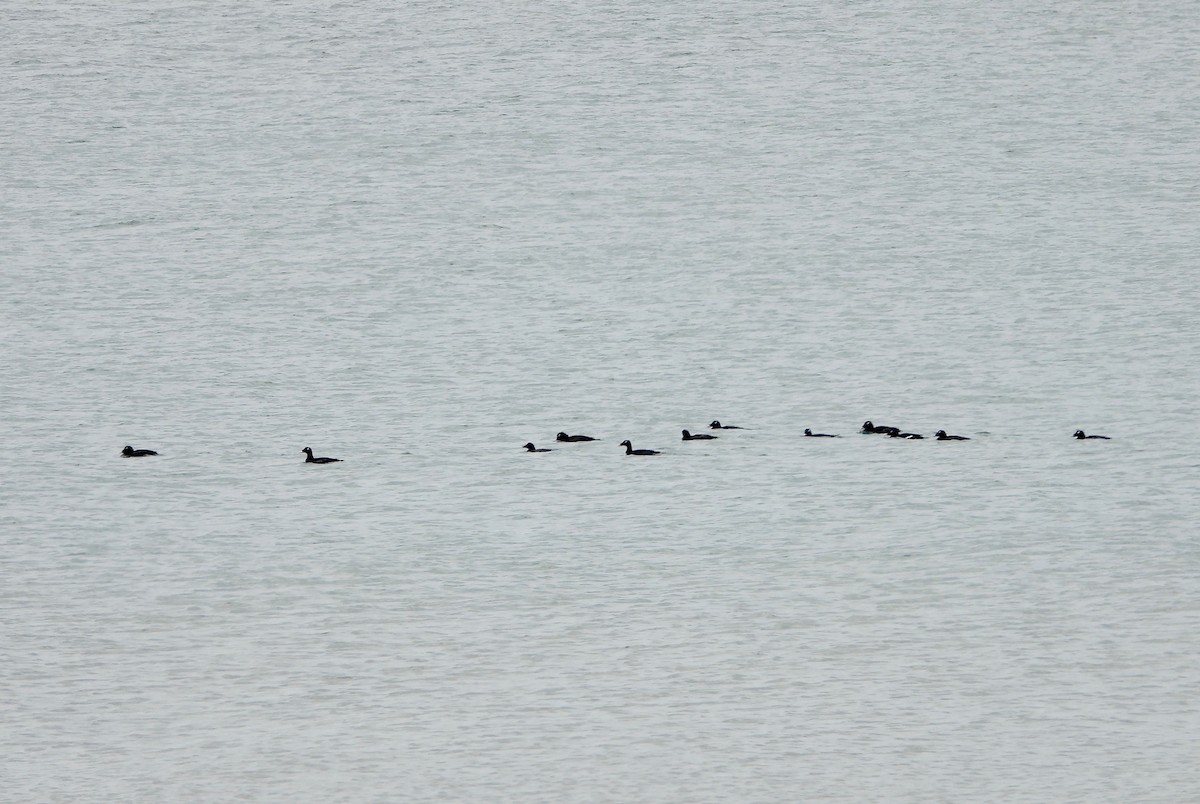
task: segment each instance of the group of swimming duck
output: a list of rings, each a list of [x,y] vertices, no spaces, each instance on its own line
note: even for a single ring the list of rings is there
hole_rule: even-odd
[[[337,462],[341,462],[343,459],[327,457],[314,457],[311,447],[305,447],[300,451],[306,455],[305,463],[324,464]],[[131,445],[126,445],[123,449],[121,453],[123,457],[136,457],[157,456],[159,452],[148,449],[134,449]]]
[[[569,435],[564,432],[559,432],[556,437],[556,442],[578,442],[595,441],[600,439],[584,435]],[[661,454],[660,451],[645,449],[634,449],[630,441],[626,440],[621,442],[619,446],[626,447],[626,455],[654,455]],[[682,433],[682,441],[711,440],[718,438],[718,436],[706,433],[691,434],[686,428]],[[722,425],[720,421],[714,419],[709,425],[711,429],[737,430],[746,429],[735,425]],[[522,447],[529,452],[548,452],[553,450],[549,448],[537,448],[532,442],[528,442]],[[806,430],[805,435],[813,435],[810,430]]]
[[[905,432],[896,427],[875,424],[868,419],[863,424],[859,432],[865,434],[880,434],[895,438],[911,440],[922,440],[926,437],[917,433]],[[564,432],[559,432],[556,437],[556,442],[577,442],[594,441],[599,439],[585,435],[569,435]],[[630,441],[625,439],[619,446],[625,447],[627,455],[659,455],[661,451],[648,449],[634,449]],[[712,440],[719,437],[708,433],[692,433],[685,429],[682,432],[682,441]],[[933,437],[938,441],[961,441],[972,440],[968,436],[950,435],[944,430],[938,430]],[[733,425],[724,425],[718,420],[713,420],[709,426],[712,430],[733,430],[748,429]],[[1110,440],[1106,435],[1086,435],[1083,430],[1076,430],[1072,436],[1077,439],[1097,439]],[[815,433],[807,427],[804,431],[804,437],[827,438],[838,438],[838,434]],[[550,452],[552,448],[538,448],[530,441],[522,446],[527,452]]]
[[[880,434],[895,438],[921,440],[926,437],[920,434],[902,431],[897,427],[877,425],[867,419],[859,432],[865,434]],[[600,439],[581,434],[571,435],[560,431],[556,436],[556,442],[565,443],[596,441]],[[322,464],[341,462],[343,459],[328,457],[314,457],[311,447],[305,447],[300,451],[306,455],[305,463]],[[659,450],[645,449],[634,449],[630,440],[624,440],[618,445],[626,448],[626,455],[637,455],[644,456],[661,454]],[[126,444],[121,453],[123,457],[134,457],[157,456],[158,452],[148,449],[136,449]],[[685,428],[682,432],[682,441],[712,440],[719,437],[709,433],[692,433]],[[947,434],[945,430],[938,430],[933,438],[938,441],[961,441],[972,440],[966,436]],[[714,430],[736,430],[749,429],[734,425],[724,425],[718,420],[713,420],[708,427]],[[1072,436],[1076,439],[1093,439],[1110,440],[1108,436],[1087,434],[1082,430],[1076,430]],[[838,434],[815,433],[807,427],[804,431],[804,437],[827,438],[838,438]],[[530,441],[522,446],[526,451],[541,453],[554,451],[550,448],[538,448]]]

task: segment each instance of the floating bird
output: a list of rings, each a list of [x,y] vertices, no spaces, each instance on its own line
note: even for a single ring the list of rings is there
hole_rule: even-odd
[[[561,442],[585,442],[597,440],[598,439],[584,435],[569,435],[564,432],[559,432],[556,437],[556,441]]]
[[[620,443],[620,446],[624,446],[626,449],[626,455],[655,455],[662,454],[658,451],[645,449],[634,450],[629,440],[625,440]]]
[[[1086,435],[1082,429],[1075,431],[1073,435],[1074,438],[1082,440],[1087,439],[1091,439],[1110,440],[1109,436],[1099,435]]]
[[[532,442],[528,442],[522,447],[529,452],[548,452],[553,450],[549,448],[536,448]]]
[[[809,437],[841,437],[835,434],[813,433],[808,427],[804,431],[804,436]]]
[[[887,433],[891,437],[912,440],[919,440],[924,439],[924,435],[913,433],[901,432],[897,429],[893,428],[895,431]]]
[[[946,431],[942,430],[938,430],[936,433],[936,440],[943,441],[959,441],[972,440],[968,437],[961,436],[957,435],[947,435]]]
[[[304,447],[301,451],[307,455],[305,463],[326,464],[336,462],[341,462],[342,459],[327,457],[322,457],[314,458],[310,447]]]
[[[714,419],[710,424],[710,429],[747,429],[739,426],[727,425],[722,425],[720,421]]]
[[[697,440],[713,440],[719,437],[709,434],[705,434],[701,433],[693,435],[686,429],[682,431],[682,440],[686,441]]]
[[[876,426],[869,419],[863,423],[861,432],[865,434],[875,433],[899,436],[900,432],[899,428],[888,426]]]
[[[123,449],[121,453],[123,457],[134,457],[155,456],[159,454],[156,451],[148,449],[134,449],[132,446],[126,445]]]

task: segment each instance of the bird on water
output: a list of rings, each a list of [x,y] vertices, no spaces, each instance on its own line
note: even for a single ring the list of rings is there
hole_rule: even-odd
[[[318,457],[314,458],[312,451],[310,447],[305,447],[300,451],[307,455],[305,463],[325,464],[342,461],[342,459],[327,457]]]
[[[1074,432],[1073,437],[1082,440],[1089,439],[1111,440],[1108,436],[1100,435],[1087,435],[1083,430],[1079,429]]]
[[[563,431],[556,434],[556,441],[561,442],[585,442],[597,440],[596,438],[584,435],[569,435]]]
[[[633,449],[631,442],[626,440],[621,442],[619,446],[624,446],[626,449],[626,455],[656,455],[661,454],[659,451],[646,449]]]
[[[123,457],[134,457],[155,456],[159,454],[156,451],[148,449],[134,449],[131,445],[126,445],[123,449],[121,453]]]
[[[739,426],[729,425],[724,425],[718,420],[713,420],[710,424],[710,429],[747,429]]]
[[[522,446],[526,451],[531,452],[548,452],[553,450],[549,448],[536,448],[532,442],[528,442]]]
[[[692,434],[686,429],[682,431],[682,440],[686,441],[697,440],[713,440],[719,437],[709,434],[698,433],[696,434]]]

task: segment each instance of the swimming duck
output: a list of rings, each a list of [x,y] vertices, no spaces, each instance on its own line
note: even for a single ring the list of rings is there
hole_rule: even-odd
[[[536,448],[532,442],[528,442],[522,447],[529,452],[548,452],[553,450],[549,448]]]
[[[739,426],[726,425],[722,425],[720,421],[714,419],[710,424],[710,429],[747,429]]]
[[[912,440],[919,440],[924,439],[924,435],[913,433],[901,432],[896,428],[892,428],[893,431],[887,433],[891,437]]]
[[[888,426],[876,426],[869,419],[863,423],[861,432],[865,434],[875,433],[891,435],[900,435],[899,428]]]
[[[132,446],[126,445],[123,449],[121,453],[123,457],[134,457],[155,456],[159,454],[156,451],[148,449],[134,449]]]
[[[814,433],[808,427],[804,431],[804,436],[809,437],[840,437],[834,434]]]
[[[1079,429],[1074,432],[1073,437],[1080,440],[1087,439],[1092,439],[1111,440],[1108,436],[1098,435],[1086,435],[1083,430]]]
[[[564,432],[559,432],[556,437],[556,441],[561,442],[585,442],[597,440],[598,439],[584,435],[569,435]]]
[[[304,447],[301,451],[307,455],[305,463],[324,464],[343,461],[341,459],[326,457],[322,457],[314,458],[310,447]]]
[[[620,443],[620,446],[624,446],[626,449],[626,455],[655,455],[662,454],[658,451],[645,449],[634,450],[629,440],[625,440]]]
[[[936,433],[936,440],[943,441],[959,441],[972,440],[968,437],[953,435],[947,435],[946,431],[942,430],[938,430]]]
[[[687,429],[682,430],[682,440],[686,441],[695,440],[713,440],[719,437],[709,434],[705,434],[701,433],[692,435]]]

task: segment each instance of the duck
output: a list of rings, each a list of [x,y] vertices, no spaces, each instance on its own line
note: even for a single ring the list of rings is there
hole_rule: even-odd
[[[900,435],[899,428],[888,426],[876,426],[869,419],[863,423],[861,432],[865,434],[875,433],[891,435]]]
[[[808,427],[804,431],[804,436],[809,437],[841,437],[835,434],[813,433]]]
[[[718,438],[718,436],[700,433],[692,435],[687,429],[682,430],[682,441],[701,440],[712,440]]]
[[[936,433],[936,440],[941,441],[959,441],[972,440],[968,437],[955,435],[947,435],[946,431],[942,430],[938,430]]]
[[[156,456],[160,453],[149,449],[135,449],[129,445],[125,445],[121,453],[123,457],[133,457]]]
[[[586,442],[598,440],[595,438],[584,435],[569,435],[563,431],[556,434],[556,441],[561,442]]]
[[[1111,440],[1110,437],[1102,435],[1087,435],[1083,430],[1079,429],[1074,432],[1073,437],[1082,440],[1086,439],[1091,440],[1089,439]]]
[[[631,442],[629,440],[625,440],[620,443],[620,446],[626,447],[626,455],[656,455],[661,454],[659,451],[646,449],[633,449]]]
[[[549,448],[536,448],[532,442],[528,442],[522,446],[526,451],[531,452],[548,452],[553,450]]]
[[[710,424],[710,429],[747,429],[739,426],[727,425],[722,425],[720,421],[714,419]]]
[[[341,459],[326,457],[320,457],[314,458],[310,447],[306,447],[301,450],[301,452],[306,454],[306,458],[305,463],[324,464],[343,461]]]
[[[896,428],[892,428],[892,432],[888,432],[889,437],[913,440],[920,440],[925,438],[923,435],[914,433],[901,432]]]

